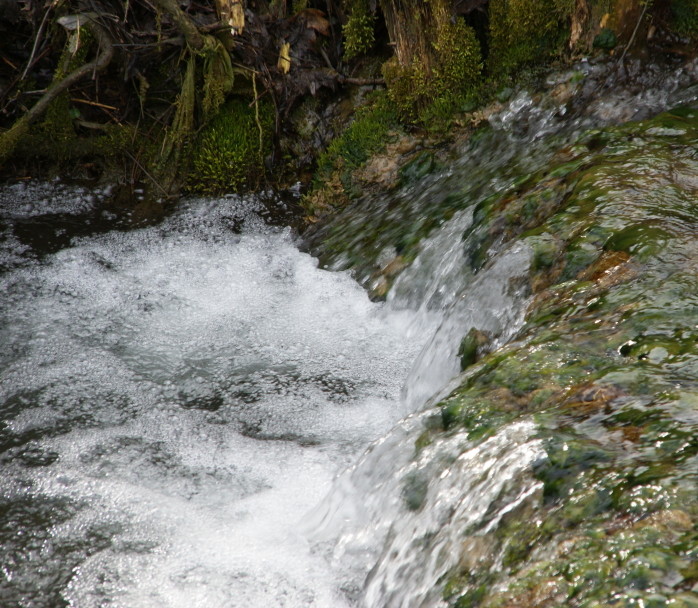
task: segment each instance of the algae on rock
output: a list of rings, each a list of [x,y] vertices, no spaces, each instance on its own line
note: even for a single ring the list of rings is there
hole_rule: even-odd
[[[697,306],[695,215],[689,212],[696,195],[694,150],[698,142],[698,109],[678,109],[649,120],[603,131],[603,145],[598,131],[580,139],[577,169],[565,172],[567,195],[545,211],[522,238],[537,239],[548,234],[531,272],[560,267],[551,280],[541,283],[517,341],[482,358],[465,372],[461,386],[440,404],[444,429],[450,434],[466,431],[473,442],[491,435],[521,416],[535,419],[547,456],[535,465],[534,474],[543,486],[541,498],[524,517],[513,511],[496,530],[492,559],[478,570],[454,571],[444,593],[450,605],[496,608],[511,606],[697,606],[698,575],[692,565],[698,556],[698,440],[698,389]],[[497,238],[490,228],[497,225],[509,206],[526,197],[537,180],[482,213],[479,220],[489,226],[485,248]],[[488,569],[499,560],[500,570]]]

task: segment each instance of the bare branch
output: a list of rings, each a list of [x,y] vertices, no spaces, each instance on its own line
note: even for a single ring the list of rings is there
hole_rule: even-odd
[[[81,66],[62,79],[51,84],[39,101],[7,131],[0,135],[0,166],[10,156],[20,138],[25,134],[30,126],[43,115],[53,100],[70,87],[87,76],[102,70],[108,66],[113,56],[113,48],[111,40],[105,30],[93,20],[89,20],[86,24],[90,29],[97,40],[99,45],[99,53],[93,61]]]

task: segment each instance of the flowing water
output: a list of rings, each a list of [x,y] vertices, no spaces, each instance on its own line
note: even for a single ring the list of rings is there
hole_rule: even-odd
[[[18,266],[2,275],[2,508],[3,580],[0,595],[2,605],[149,606],[342,606],[324,563],[308,551],[308,541],[295,530],[299,521],[326,493],[335,474],[406,414],[398,395],[410,365],[424,341],[428,327],[408,312],[391,312],[372,302],[347,274],[319,270],[316,261],[296,249],[289,229],[269,227],[259,219],[259,203],[226,198],[215,201],[192,201],[159,227],[73,239],[71,246],[32,261],[32,251],[16,242],[4,260]],[[17,188],[6,194],[6,222],[25,220],[35,211],[72,213],[78,222],[94,202],[69,189],[59,194],[54,187]]]
[[[490,353],[520,340],[532,296],[528,273],[547,237],[493,239],[485,245],[482,204],[519,186],[590,127],[648,115],[697,96],[685,71],[655,76],[654,88],[612,90],[570,117],[562,105],[540,103],[524,92],[489,120],[492,128],[475,144],[465,146],[451,166],[399,190],[390,201],[359,200],[346,219],[319,233],[331,271],[300,250],[292,229],[268,221],[264,196],[188,200],[158,226],[126,230],[103,206],[109,190],[90,191],[61,184],[15,184],[0,192],[0,484],[0,605],[35,607],[309,607],[411,607],[444,605],[444,582],[453,571],[476,571],[482,562],[499,571],[504,563],[490,536],[509,515],[540,505],[546,487],[535,473],[550,457],[533,416],[521,415],[476,438],[470,432],[442,432],[448,420],[437,404],[460,386],[460,340],[473,327],[487,335]],[[372,302],[355,278],[369,286],[376,268],[397,256],[397,241],[410,265],[395,281],[385,303]],[[596,66],[581,66],[593,90]]]

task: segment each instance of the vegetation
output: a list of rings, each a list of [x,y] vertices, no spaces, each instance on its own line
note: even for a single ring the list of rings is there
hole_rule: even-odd
[[[343,27],[344,45],[344,51],[343,56],[345,60],[349,60],[366,53],[373,47],[375,41],[374,32],[375,15],[371,13],[367,0],[355,0],[351,6],[349,17]]]
[[[698,38],[698,0],[675,0],[671,6],[672,14],[674,25],[679,32],[695,39]]]
[[[192,143],[191,168],[187,182],[187,186],[191,191],[206,194],[217,194],[229,191],[238,191],[244,186],[259,186],[258,181],[264,170],[264,160],[271,150],[271,135],[273,131],[273,110],[268,103],[260,103],[258,108],[250,108],[246,100],[234,99],[225,104],[211,122],[206,126]]]
[[[450,21],[436,26],[431,43],[431,51],[434,55],[430,62],[417,59],[407,65],[401,65],[397,58],[393,58],[384,65],[383,71],[388,87],[389,95],[403,121],[410,122],[423,119],[437,107],[452,109],[480,86],[481,55],[478,41],[472,28],[466,25],[461,18],[454,23]]]
[[[263,143],[290,139],[288,118],[307,95],[328,98],[339,86],[386,85],[390,109],[387,124],[445,129],[453,113],[476,103],[486,91],[506,90],[520,69],[581,52],[627,52],[630,45],[652,45],[656,35],[649,36],[649,27],[669,29],[684,37],[695,37],[698,30],[697,0],[672,0],[669,5],[641,0],[413,0],[343,0],[333,11],[317,0],[296,1],[290,13],[285,3],[249,3],[246,12],[229,0],[207,0],[184,9],[174,0],[135,0],[126,4],[109,0],[97,0],[88,14],[77,0],[53,3],[46,7],[0,1],[0,26],[17,34],[0,42],[0,130],[0,160],[9,176],[41,163],[58,164],[81,159],[93,167],[122,166],[133,185],[144,180],[157,195],[177,193],[192,152],[199,143],[209,147],[196,156],[199,169],[213,149],[245,149],[249,106],[264,98],[275,120],[255,121],[270,132],[262,134]],[[320,177],[342,185],[351,195],[348,173],[360,166],[387,132],[378,119],[387,110],[381,104],[353,119],[346,135],[320,158]],[[212,179],[222,171],[212,167],[198,189],[242,188],[259,182],[232,170],[230,179]],[[238,105],[240,128],[208,126],[227,99],[246,99]],[[367,52],[383,60],[383,79],[356,77]],[[128,144],[110,152],[103,143],[112,138]],[[328,165],[342,174],[336,180]],[[222,137],[241,138],[224,144]],[[236,151],[234,167],[242,166]],[[125,136],[113,134],[123,127]]]
[[[371,155],[384,147],[392,131],[399,127],[398,116],[386,95],[380,93],[375,95],[371,103],[357,111],[350,125],[318,157],[314,192],[303,201],[310,215],[319,215],[327,212],[333,208],[345,206],[347,198],[359,194],[353,179],[353,172],[367,161]],[[335,188],[323,188],[328,183],[335,183]]]
[[[488,67],[491,74],[496,75],[508,74],[521,65],[548,59],[555,55],[559,55],[569,37],[569,30],[563,26],[568,20],[573,8],[573,0],[562,2],[558,0],[491,0],[490,5],[490,34]]]

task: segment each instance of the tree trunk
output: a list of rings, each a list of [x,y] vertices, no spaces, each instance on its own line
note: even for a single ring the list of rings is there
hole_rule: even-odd
[[[423,0],[380,0],[380,4],[385,20],[391,43],[394,47],[396,59],[400,66],[408,67],[418,63],[430,74],[434,64],[435,55],[432,43],[432,36],[439,27],[450,19],[451,13],[447,0],[435,0],[427,2]]]

